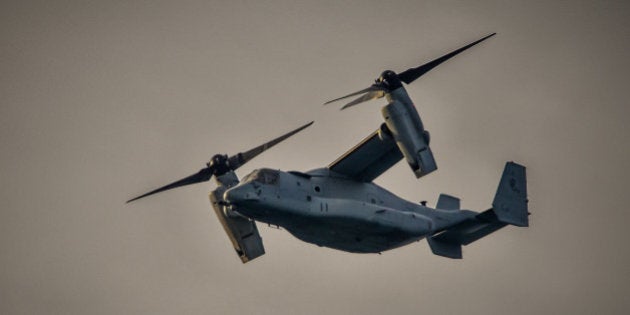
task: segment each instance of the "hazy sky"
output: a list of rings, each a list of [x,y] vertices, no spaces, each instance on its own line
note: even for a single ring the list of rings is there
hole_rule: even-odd
[[[630,248],[628,244],[630,155],[629,105],[630,2],[626,1],[444,1],[427,3],[420,1],[123,1],[2,1],[0,11],[0,314],[424,314],[626,314],[630,308]],[[380,125],[380,99],[339,113],[339,104],[322,107],[322,102],[367,86],[386,68],[401,72],[492,32],[499,34],[432,71],[407,88],[431,134],[438,171],[418,181],[403,162],[378,179],[377,183],[412,201],[426,200],[433,206],[440,191],[461,197],[463,207],[481,211],[489,208],[505,161],[513,160],[528,166],[530,228],[508,227],[465,248],[463,261],[433,256],[425,241],[378,255],[349,254],[300,242],[285,231],[259,226],[268,254],[243,266],[211,209],[207,194],[214,182],[169,192],[126,205],[124,200],[197,171],[215,153],[237,153],[314,119],[315,125],[239,169],[241,176],[260,166],[302,171],[326,165]]]

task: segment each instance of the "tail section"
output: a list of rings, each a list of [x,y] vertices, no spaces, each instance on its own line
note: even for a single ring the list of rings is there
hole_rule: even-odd
[[[527,193],[525,167],[513,162],[507,162],[493,202],[493,208],[478,214],[473,217],[457,223],[427,238],[429,244],[433,253],[440,256],[457,259],[462,259],[461,245],[467,245],[480,239],[502,228],[508,224],[523,227],[528,226],[528,220]],[[459,209],[459,199],[446,195],[440,195],[437,208],[450,209],[455,203]]]
[[[513,162],[507,162],[492,205],[495,213],[499,221],[513,225],[523,227],[528,227],[528,216],[526,174],[525,167]]]

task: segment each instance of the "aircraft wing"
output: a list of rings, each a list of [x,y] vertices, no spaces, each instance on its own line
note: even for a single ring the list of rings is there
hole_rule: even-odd
[[[328,166],[331,171],[345,175],[355,180],[366,182],[370,182],[379,176],[402,159],[403,156],[394,139],[390,136],[382,137],[378,135],[387,129],[384,123],[381,128],[370,135],[335,161]]]

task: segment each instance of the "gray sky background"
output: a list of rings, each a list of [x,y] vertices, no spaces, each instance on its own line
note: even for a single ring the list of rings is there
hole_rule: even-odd
[[[272,1],[2,1],[0,11],[0,313],[7,314],[238,314],[419,314],[623,314],[630,310],[630,247],[627,240],[630,145],[628,131],[630,4],[626,1],[440,1]],[[197,171],[215,153],[236,153],[314,119],[315,125],[238,170],[241,176],[258,167],[307,170],[328,164],[378,126],[382,99],[339,113],[340,104],[321,107],[322,102],[366,86],[385,69],[400,71],[420,64],[493,31],[498,35],[432,71],[407,88],[432,136],[432,146],[440,170],[418,181],[403,162],[376,181],[402,197],[434,205],[440,191],[460,196],[464,207],[483,211],[490,206],[505,160],[515,160],[528,166],[531,228],[507,228],[464,248],[464,260],[454,261],[432,255],[425,241],[378,255],[349,254],[300,242],[286,232],[259,226],[268,254],[250,263],[241,265],[206,198],[213,182],[161,194],[126,206],[124,200]]]

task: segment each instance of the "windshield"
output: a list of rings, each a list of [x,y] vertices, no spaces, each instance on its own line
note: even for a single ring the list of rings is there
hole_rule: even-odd
[[[275,170],[267,169],[259,169],[261,170],[256,170],[250,174],[243,178],[243,182],[249,181],[253,181],[265,184],[273,185],[277,184],[279,176],[279,172]]]

